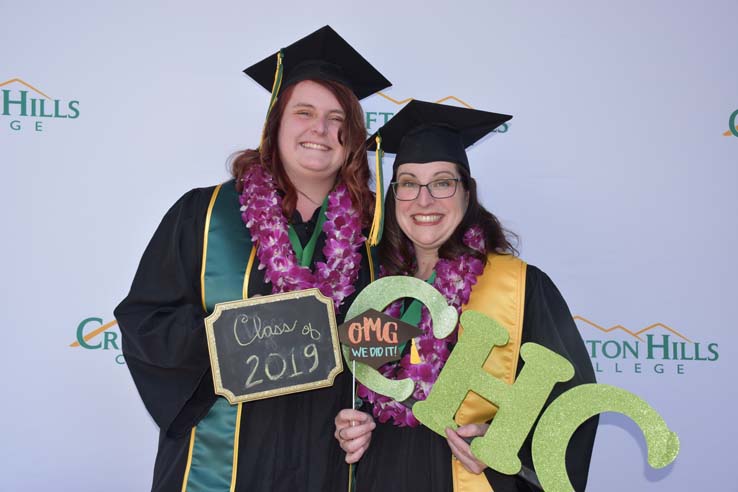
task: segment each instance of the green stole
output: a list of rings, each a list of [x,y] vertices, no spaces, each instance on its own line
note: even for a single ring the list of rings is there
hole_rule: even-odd
[[[201,293],[204,310],[208,313],[212,312],[216,303],[247,298],[249,274],[254,262],[256,249],[252,247],[251,235],[241,219],[239,198],[234,179],[215,188],[207,211],[203,244],[203,256],[201,276]],[[233,492],[236,484],[240,424],[243,404],[230,405],[224,397],[219,397],[208,413],[191,431],[188,457],[181,492]],[[367,242],[371,281],[375,276],[375,249],[369,247]]]
[[[203,306],[207,313],[211,313],[216,303],[245,298],[247,294],[248,280],[247,274],[251,267],[253,250],[249,231],[244,225],[238,212],[240,208],[235,182],[231,180],[215,188],[207,211],[203,244],[203,257],[201,277],[201,294]],[[231,492],[235,486],[239,431],[242,404],[230,405],[224,397],[219,397],[208,413],[191,431],[188,458],[181,492]]]

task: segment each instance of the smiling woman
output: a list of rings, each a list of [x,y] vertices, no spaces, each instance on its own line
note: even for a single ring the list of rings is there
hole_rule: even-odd
[[[439,161],[428,163],[410,163],[399,165],[396,174],[397,183],[393,186],[395,197],[395,216],[399,226],[407,237],[414,244],[417,264],[415,276],[424,280],[429,278],[438,259],[437,254],[438,250],[450,237],[462,219],[468,205],[469,193],[464,189],[457,194],[457,184],[461,179],[455,163]],[[405,196],[402,191],[398,194],[398,190],[405,190]],[[411,199],[410,191],[414,194]]]
[[[297,192],[309,201],[300,209],[301,200],[298,200],[298,207],[304,220],[308,220],[316,203],[320,204],[331,188],[340,169],[346,161],[346,150],[340,139],[340,134],[343,127],[346,113],[331,90],[317,82],[306,80],[295,85],[287,100],[278,134],[278,152],[286,174],[292,183],[300,183],[296,188]]]
[[[332,80],[317,79],[300,81],[283,89],[266,123],[264,138],[260,150],[246,150],[233,161],[233,173],[236,178],[243,176],[249,167],[256,164],[261,165],[272,173],[278,186],[284,193],[282,208],[284,215],[290,218],[297,209],[303,220],[308,220],[314,211],[323,201],[338,180],[343,182],[362,216],[362,222],[369,223],[372,216],[371,205],[373,198],[367,186],[370,176],[364,144],[365,134],[362,109],[354,93],[343,84]]]
[[[519,356],[521,344],[534,341],[567,358],[577,370],[573,379],[556,387],[549,401],[573,386],[595,381],[589,356],[563,298],[549,278],[542,271],[519,260],[498,219],[478,202],[476,182],[472,176],[465,149],[511,118],[505,115],[412,100],[379,131],[381,143],[387,152],[395,153],[393,193],[386,196],[385,229],[378,253],[385,275],[411,275],[431,283],[457,311],[476,310],[500,322],[508,332],[510,343],[494,350],[483,367],[494,376],[511,385],[522,365]],[[446,429],[444,437],[419,424],[410,407],[360,385],[358,393],[365,401],[364,410],[380,420],[373,432],[350,425],[360,412],[346,409],[337,414],[335,435],[351,461],[358,461],[357,492],[422,490],[432,492],[470,492],[475,491],[515,492],[535,490],[527,474],[510,476],[491,470],[474,456],[467,440],[484,434],[497,408],[474,394],[468,396],[456,413],[457,430]],[[423,332],[406,346],[399,362],[389,362],[379,370],[389,379],[412,379],[415,383],[412,400],[425,400],[464,330],[460,325],[445,339],[434,338],[431,317],[418,301],[409,299],[389,305],[387,313],[419,327]],[[595,417],[581,426],[574,435],[567,456],[567,469],[577,491],[584,491],[597,421]],[[533,469],[530,440],[523,447],[518,457],[526,468]],[[370,433],[370,445],[356,446],[355,442],[368,442]]]
[[[145,252],[128,296],[116,309],[123,340],[123,352],[142,399],[160,429],[159,451],[154,469],[153,490],[165,492],[206,490],[210,492],[326,490],[348,490],[349,469],[336,442],[331,438],[334,413],[351,402],[351,379],[343,373],[335,378],[333,386],[234,405],[215,395],[203,320],[218,302],[315,287],[332,300],[339,324],[357,292],[371,281],[373,269],[364,236],[372,218],[373,195],[367,186],[370,176],[364,143],[365,133],[359,99],[389,86],[389,82],[335,32],[328,25],[245,70],[248,74],[274,94],[259,148],[241,152],[232,163],[233,180],[216,187],[196,189],[185,194],[166,215]],[[269,337],[277,344],[294,326],[271,326],[261,325],[250,336]],[[311,327],[302,335],[314,337]]]

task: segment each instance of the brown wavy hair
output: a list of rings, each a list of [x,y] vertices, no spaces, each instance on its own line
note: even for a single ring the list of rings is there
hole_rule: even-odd
[[[361,213],[363,228],[372,224],[374,197],[368,186],[371,175],[368,164],[365,141],[366,135],[363,110],[354,93],[344,85],[337,82],[325,80],[311,80],[330,91],[336,98],[345,113],[345,119],[338,133],[338,140],[346,150],[346,160],[339,171],[336,184],[342,183],[346,185],[355,209]],[[237,190],[242,191],[241,177],[251,166],[260,164],[274,176],[277,187],[284,192],[282,211],[289,220],[297,206],[297,190],[289,178],[279,157],[278,134],[284,112],[296,84],[282,88],[277,100],[268,117],[260,149],[248,149],[238,153],[233,157],[231,165],[231,174],[237,181]]]
[[[487,263],[487,254],[492,253],[517,255],[518,251],[512,242],[518,243],[518,235],[503,228],[498,218],[482,206],[478,199],[476,182],[464,167],[457,165],[463,188],[469,195],[468,206],[460,223],[449,238],[439,249],[438,254],[439,258],[450,259],[469,254]],[[396,218],[395,194],[390,191],[385,198],[385,215],[383,235],[378,248],[378,256],[385,275],[413,275],[417,267],[412,243],[400,228]],[[480,226],[485,240],[485,252],[481,253],[463,244],[463,236],[467,229],[475,224]]]

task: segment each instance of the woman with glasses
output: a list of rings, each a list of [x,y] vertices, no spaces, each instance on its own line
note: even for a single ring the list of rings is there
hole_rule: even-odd
[[[595,382],[592,364],[564,299],[546,274],[515,257],[516,253],[498,219],[478,202],[476,181],[471,177],[466,148],[508,120],[510,116],[417,101],[412,101],[378,132],[384,149],[396,154],[391,189],[385,200],[386,217],[379,255],[384,275],[411,275],[434,285],[460,313],[466,309],[478,310],[501,322],[511,336],[508,345],[496,349],[485,367],[495,376],[511,384],[521,368],[520,346],[528,341],[538,343],[569,359],[577,372],[572,380],[556,386],[548,402],[575,385]],[[362,421],[362,411],[343,410],[337,415],[335,436],[347,454],[347,461],[358,462],[356,491],[490,491],[500,492],[536,490],[529,477],[499,474],[474,458],[467,440],[484,434],[497,409],[476,395],[469,395],[457,413],[458,430],[447,429],[445,438],[422,426],[406,406],[361,386],[357,393],[366,401],[363,409],[378,421],[374,431],[352,427],[351,420]],[[387,379],[412,378],[416,383],[412,399],[425,400],[459,337],[459,328],[443,340],[434,339],[429,312],[415,300],[394,302],[386,312],[420,327],[423,333],[405,347],[402,358],[379,369]],[[597,421],[594,417],[574,433],[566,460],[569,477],[578,492],[585,488]],[[519,453],[523,466],[532,470],[530,435]]]

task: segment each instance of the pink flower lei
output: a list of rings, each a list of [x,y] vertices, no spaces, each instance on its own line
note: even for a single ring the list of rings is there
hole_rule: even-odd
[[[252,165],[243,176],[243,189],[239,199],[241,205],[242,219],[250,232],[252,240],[256,244],[259,269],[265,269],[265,281],[273,283],[272,292],[279,293],[316,287],[325,295],[332,298],[336,309],[341,305],[345,298],[353,294],[361,263],[359,249],[365,240],[361,232],[361,216],[354,208],[346,186],[340,183],[329,195],[325,221],[322,229],[326,236],[323,252],[326,262],[315,262],[315,274],[308,268],[299,265],[288,236],[288,223],[281,210],[282,198],[277,192],[272,176],[260,165]]]
[[[419,327],[423,332],[416,340],[420,363],[411,365],[409,354],[402,357],[400,361],[386,364],[380,368],[380,372],[389,379],[398,379],[411,378],[415,383],[415,389],[411,397],[417,400],[425,400],[450,355],[451,349],[457,340],[458,328],[443,340],[435,338],[432,331],[432,324],[428,310],[423,306]],[[476,282],[477,276],[483,272],[484,262],[470,255],[463,255],[453,260],[439,259],[436,265],[436,277],[433,285],[460,314],[462,306],[468,302],[472,287]],[[382,423],[392,420],[395,425],[414,427],[420,425],[411,410],[386,396],[378,394],[360,384],[357,393],[361,397],[373,405],[373,414]],[[485,252],[482,229],[474,225],[466,231],[463,238],[464,244],[477,251]],[[399,318],[402,301],[397,301],[388,307],[385,312],[391,316]]]

